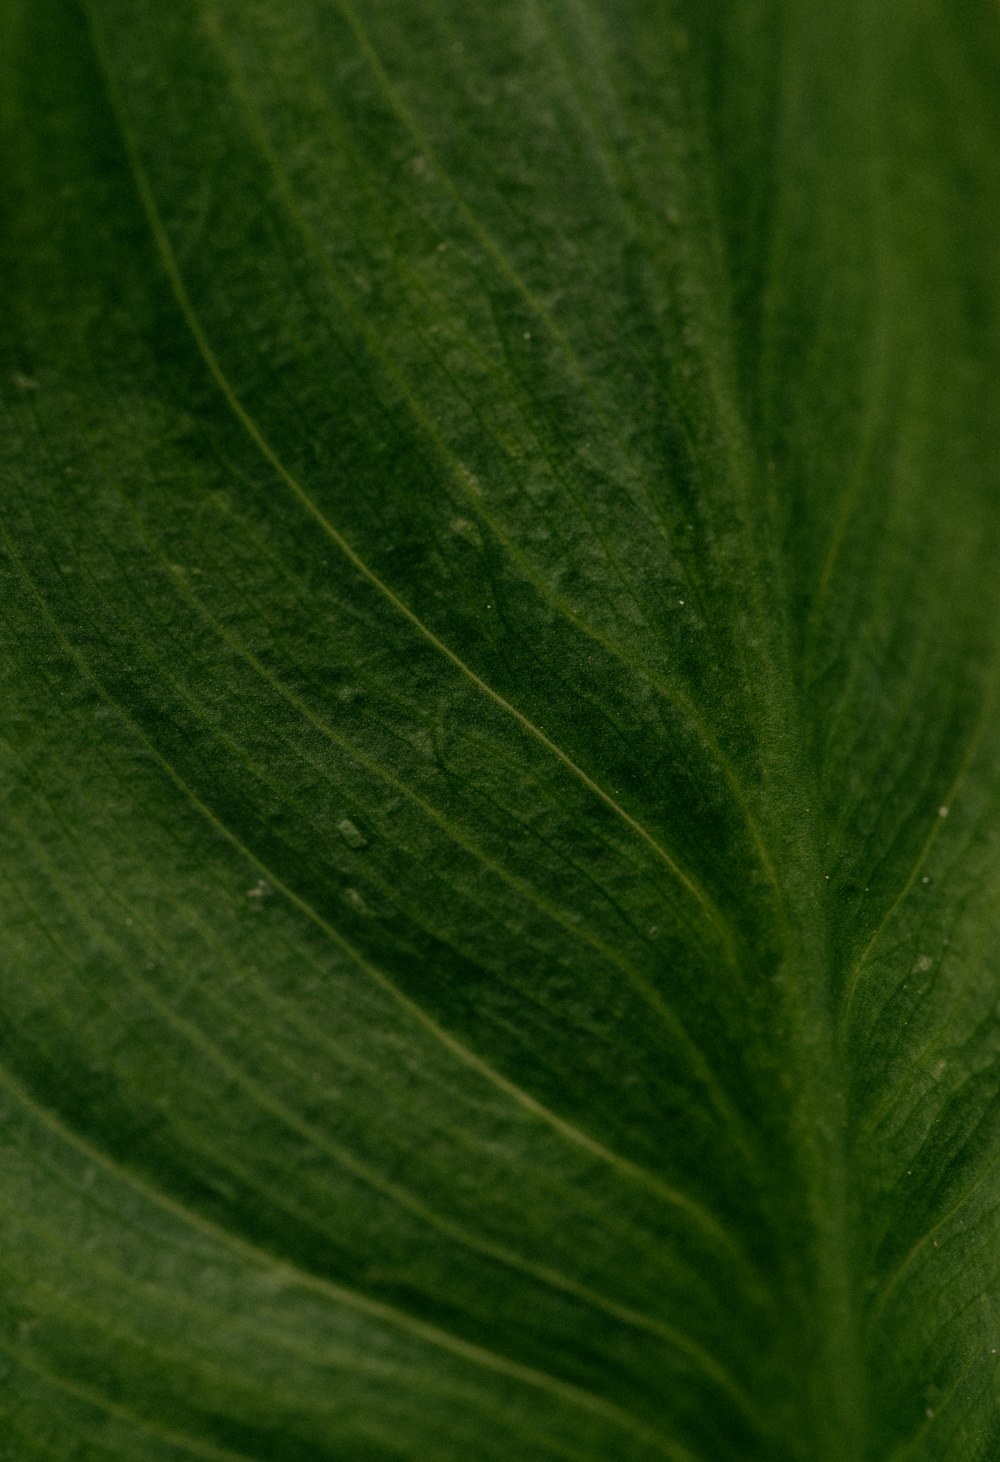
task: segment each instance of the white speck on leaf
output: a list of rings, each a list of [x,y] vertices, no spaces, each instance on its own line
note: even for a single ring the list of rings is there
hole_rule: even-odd
[[[360,848],[367,845],[367,839],[356,825],[349,818],[345,817],[336,822],[337,830],[348,844],[353,848]]]
[[[481,537],[475,523],[463,517],[457,517],[451,521],[451,528],[454,533],[476,547],[482,547]]]

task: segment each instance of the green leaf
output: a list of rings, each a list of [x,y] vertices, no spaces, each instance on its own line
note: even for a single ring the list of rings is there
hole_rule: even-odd
[[[0,1002],[0,1458],[235,1462],[991,1462],[1000,1452],[1000,410],[1000,20],[990,0],[608,0],[384,0],[7,0],[0,17],[3,684],[3,993]]]

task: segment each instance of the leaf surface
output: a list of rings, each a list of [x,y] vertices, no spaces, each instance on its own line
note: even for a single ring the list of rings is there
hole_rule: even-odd
[[[4,985],[0,1011],[0,1413],[10,1459],[273,1462],[990,1462],[1000,1448],[1000,928],[1000,513],[1000,21],[986,0],[854,3],[520,0],[506,6],[341,0],[9,0],[0,19],[2,472]]]

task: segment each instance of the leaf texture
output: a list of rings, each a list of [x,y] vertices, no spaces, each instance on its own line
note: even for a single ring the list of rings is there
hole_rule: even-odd
[[[7,0],[0,23],[3,679],[4,990],[0,1002],[0,1458],[49,1462],[392,1462],[988,1462],[1000,1453],[1000,410],[1000,17],[987,1],[517,0],[506,6],[351,0]]]

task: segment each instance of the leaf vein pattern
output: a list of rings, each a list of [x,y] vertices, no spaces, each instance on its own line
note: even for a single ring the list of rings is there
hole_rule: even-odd
[[[533,1367],[514,1362],[387,1303],[303,1269],[207,1219],[106,1154],[64,1124],[60,1118],[42,1106],[5,1066],[0,1065],[0,1083],[36,1120],[77,1151],[177,1219],[214,1241],[223,1244],[257,1265],[286,1274],[294,1282],[334,1302],[356,1310],[386,1324],[405,1330],[419,1339],[481,1367],[499,1372],[575,1406],[598,1414],[649,1442],[675,1462],[694,1462],[689,1453],[649,1429],[621,1409],[590,1392]]]
[[[388,976],[364,956],[308,902],[286,884],[221,821],[180,776],[124,710],[107,692],[86,662],[66,638],[17,556],[2,524],[0,534],[6,540],[9,552],[61,644],[111,709],[148,750],[152,758],[207,822],[287,899],[454,1056],[561,1135],[659,1195],[666,1203],[685,1210],[696,1224],[701,1225],[723,1245],[738,1253],[733,1240],[708,1212],[695,1201],[661,1181],[654,1174],[609,1149],[541,1103],[440,1026],[421,1006],[407,996]]]
[[[710,895],[689,875],[663,845],[532,720],[487,683],[428,626],[365,561],[323,513],[305,489],[289,471],[261,433],[231,386],[202,328],[189,297],[144,170],[117,101],[103,44],[95,24],[92,31],[111,100],[142,203],[174,294],[209,371],[233,413],[274,471],[356,570],[410,623],[413,628],[465,677],[554,756],[646,844],[698,906],[709,925],[716,930],[734,970],[739,967],[731,931]]]
[[[420,405],[407,378],[386,351],[330,263],[312,227],[297,205],[292,185],[268,137],[254,99],[225,38],[224,30],[212,11],[213,22],[208,30],[235,88],[254,137],[295,228],[343,305],[363,332],[369,346],[396,382],[416,420],[447,464],[453,480],[469,510],[483,522],[547,603],[551,604],[573,630],[583,633],[635,672],[680,709],[722,774],[744,817],[762,867],[777,896],[781,897],[772,859],[742,781],[694,702],[676,685],[668,683],[606,633],[593,625],[538,573],[518,545],[469,486],[468,473]],[[584,517],[588,517],[586,503],[575,494],[570,481],[539,440],[539,446],[556,477],[564,483]],[[641,615],[646,616],[611,549],[598,534],[605,552]],[[505,379],[490,364],[494,381],[505,388]],[[699,592],[694,582],[686,576],[687,592],[695,596]],[[697,455],[693,439],[684,427],[692,458]],[[662,507],[653,501],[656,516],[662,520]],[[457,392],[464,395],[459,382],[450,377]],[[468,345],[485,361],[477,347]]]
[[[33,1357],[29,1359],[24,1351],[0,1339],[0,1349],[25,1369],[57,1390],[87,1404],[117,1420],[125,1422],[168,1446],[191,1455],[207,1459],[211,1462],[265,1462],[261,1455],[237,1452],[200,1441],[186,1434],[166,1429],[158,1423],[126,1408],[93,1388],[74,1382],[43,1365]]]
[[[732,1376],[696,1341],[671,1324],[619,1302],[547,1265],[530,1260],[501,1244],[475,1234],[464,1225],[436,1213],[405,1188],[382,1177],[374,1168],[328,1137],[312,1123],[301,1119],[286,1105],[249,1076],[192,1022],[178,1015],[151,982],[136,974],[125,957],[116,960],[145,1002],[188,1042],[248,1093],[253,1101],[365,1184],[455,1242],[494,1261],[524,1273],[547,1286],[559,1289],[631,1326],[655,1336],[687,1354],[709,1378],[728,1392],[746,1411],[753,1412],[753,1405]],[[117,949],[77,900],[63,887],[62,896],[94,939],[111,950]],[[21,823],[20,834],[40,866],[47,862],[44,849]],[[202,1150],[232,1167],[231,1160],[207,1145],[198,1143]],[[279,1189],[267,1188],[282,1206],[291,1208],[286,1197]],[[261,1188],[259,1180],[245,1168],[241,1170]],[[308,1220],[310,1216],[297,1207],[294,1211]],[[53,934],[52,941],[58,948],[61,943]],[[114,898],[113,892],[106,888],[102,891]]]
[[[457,844],[541,911],[610,960],[658,1014],[686,1054],[695,1075],[703,1083],[721,1117],[732,1128],[745,1155],[749,1156],[746,1137],[741,1123],[704,1056],[669,1003],[631,962],[585,927],[572,921],[564,912],[474,844],[422,796],[314,712],[298,695],[291,691],[207,609],[185,580],[150,539],[124,494],[121,499],[143,542],[185,599],[224,642],[236,651],[258,676],[292,706],[331,743],[347,753],[410,800]],[[199,710],[176,680],[171,679],[144,640],[144,651],[163,679],[169,681],[195,715]],[[229,737],[218,731],[217,736],[242,759],[242,751]],[[261,770],[245,760],[246,769],[263,778]]]

